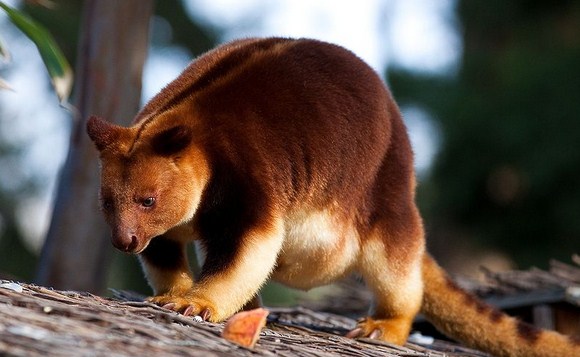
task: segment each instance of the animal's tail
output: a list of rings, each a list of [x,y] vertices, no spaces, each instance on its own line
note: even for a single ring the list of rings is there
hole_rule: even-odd
[[[539,329],[507,315],[500,311],[486,304],[474,296],[458,287],[448,276],[444,270],[435,262],[433,258],[426,254],[423,263],[423,276],[425,289],[422,312],[441,332],[470,346],[491,353],[496,356],[508,357],[580,357],[580,339],[568,337],[553,331]]]

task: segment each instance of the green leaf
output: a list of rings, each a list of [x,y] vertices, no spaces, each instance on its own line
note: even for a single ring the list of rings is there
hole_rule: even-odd
[[[61,102],[66,102],[71,90],[73,77],[71,67],[54,40],[48,31],[42,26],[20,12],[10,7],[2,2],[0,2],[0,7],[8,14],[9,18],[37,47],[50,76],[54,88]]]

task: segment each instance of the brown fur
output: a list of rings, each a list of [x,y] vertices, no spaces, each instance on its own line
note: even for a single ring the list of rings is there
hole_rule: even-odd
[[[212,321],[222,321],[243,307],[258,304],[258,290],[270,278],[303,290],[330,282],[352,272],[360,272],[376,297],[373,311],[348,336],[371,336],[402,345],[407,340],[413,318],[421,309],[446,333],[502,356],[553,356],[578,353],[559,335],[534,329],[500,313],[459,289],[424,251],[424,235],[421,219],[414,201],[415,184],[412,151],[400,113],[389,92],[374,71],[346,49],[319,41],[272,38],[239,40],[219,47],[196,60],[179,76],[146,105],[130,128],[117,127],[93,116],[88,122],[87,131],[101,153],[102,169],[101,199],[106,218],[112,228],[112,243],[121,250],[138,254],[156,295],[151,300],[186,314],[200,314]],[[185,244],[198,239],[206,256],[199,279],[194,282],[185,253]]]

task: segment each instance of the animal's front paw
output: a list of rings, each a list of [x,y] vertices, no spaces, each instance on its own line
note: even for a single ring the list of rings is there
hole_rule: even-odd
[[[410,325],[407,319],[375,319],[367,317],[358,321],[356,328],[347,333],[345,337],[354,338],[363,337],[382,340],[391,343],[399,345],[403,345],[406,341],[409,333]]]
[[[187,294],[183,296],[167,295],[161,295],[149,298],[148,301],[163,307],[163,308],[181,313],[185,316],[200,316],[205,321],[218,322],[224,319],[219,313],[214,303],[202,297]]]

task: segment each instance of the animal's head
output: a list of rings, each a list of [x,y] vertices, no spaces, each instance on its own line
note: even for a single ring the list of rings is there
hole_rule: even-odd
[[[192,219],[199,204],[204,188],[209,176],[209,170],[204,156],[194,141],[192,129],[169,118],[158,118],[142,128],[136,127],[126,128],[114,125],[97,117],[91,117],[87,123],[87,132],[100,153],[101,165],[101,182],[100,197],[102,210],[112,230],[112,242],[115,247],[125,252],[140,253],[146,248],[150,240]]]

